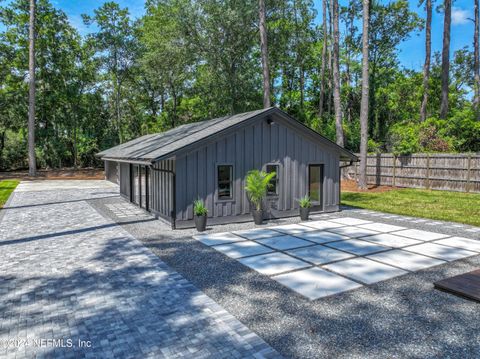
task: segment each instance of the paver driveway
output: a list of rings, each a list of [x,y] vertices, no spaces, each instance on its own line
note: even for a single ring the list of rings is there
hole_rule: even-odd
[[[81,357],[103,358],[146,357],[208,357],[279,356],[266,343],[177,273],[173,271],[122,228],[99,214],[86,200],[94,198],[118,196],[118,188],[103,181],[48,181],[35,183],[21,183],[4,209],[0,213],[0,357]],[[140,216],[137,221],[152,221],[152,217]]]

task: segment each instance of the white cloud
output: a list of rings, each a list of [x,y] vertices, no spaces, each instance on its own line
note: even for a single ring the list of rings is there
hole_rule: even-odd
[[[452,23],[455,25],[460,25],[467,24],[470,20],[468,19],[472,17],[469,10],[465,10],[460,8],[453,7],[455,8],[452,8]]]

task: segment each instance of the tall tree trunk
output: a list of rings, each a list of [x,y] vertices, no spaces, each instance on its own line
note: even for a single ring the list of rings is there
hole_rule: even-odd
[[[36,168],[35,145],[35,10],[35,0],[30,0],[29,39],[29,101],[28,124],[28,147],[29,169],[29,176],[36,176]]]
[[[327,34],[327,5],[326,0],[322,0],[322,6],[323,26],[322,24],[323,30],[323,39],[322,54],[322,58],[320,78],[321,84],[320,83],[319,105],[319,109],[318,114],[320,121],[323,116],[323,112],[325,92],[325,73],[327,58],[328,35]]]
[[[448,108],[449,104],[448,102],[449,86],[450,48],[450,40],[451,18],[451,14],[452,0],[444,0],[444,12],[445,10],[444,19],[443,44],[442,53],[442,80],[441,99],[440,118],[446,119],[448,114]]]
[[[267,36],[265,6],[265,0],[259,0],[259,20],[260,42],[261,54],[263,77],[263,105],[265,109],[271,106],[270,99],[270,81],[269,70],[268,55]]]
[[[342,113],[340,91],[340,80],[339,57],[339,9],[338,0],[332,0],[333,4],[333,72],[333,81],[334,89],[333,87],[334,109],[335,113],[336,133],[336,143],[343,147],[344,145],[344,136],[342,124]]]
[[[361,189],[367,189],[367,161],[368,139],[368,128],[369,106],[369,0],[363,0],[363,23],[362,46],[362,92],[360,116],[361,133],[360,150],[360,165],[359,182],[358,184]]]
[[[431,50],[431,34],[432,12],[432,0],[426,0],[426,10],[427,14],[426,23],[426,37],[425,44],[426,54],[423,72],[423,96],[420,113],[420,118],[422,122],[426,120],[427,116],[427,106],[428,102],[429,82],[430,72]]]
[[[475,0],[474,7],[475,14],[474,17],[474,27],[475,25],[474,34],[474,82],[475,82],[474,86],[475,90],[474,101],[474,108],[476,113],[476,117],[480,122],[480,66],[479,62],[480,60],[479,55],[480,57],[479,50],[479,32],[480,22],[479,15],[480,17],[479,10],[479,0]]]
[[[328,0],[329,27],[328,34],[329,39],[328,56],[328,88],[329,88],[327,100],[327,110],[329,115],[332,113],[331,108],[332,103],[333,87],[333,53],[332,55],[333,47],[333,40],[332,42],[333,34],[332,24],[333,14],[333,0]]]

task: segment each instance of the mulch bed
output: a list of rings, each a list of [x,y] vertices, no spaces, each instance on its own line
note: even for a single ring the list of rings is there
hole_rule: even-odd
[[[341,184],[341,191],[344,192],[385,192],[393,190],[398,189],[398,187],[384,186],[368,185],[368,189],[366,190],[359,189],[357,183],[355,180],[342,179]]]
[[[27,170],[23,171],[12,171],[0,172],[0,180],[7,179],[35,180],[101,180],[105,178],[104,170],[96,168],[74,169],[65,168],[67,169],[45,170],[37,170],[37,177],[30,177]]]

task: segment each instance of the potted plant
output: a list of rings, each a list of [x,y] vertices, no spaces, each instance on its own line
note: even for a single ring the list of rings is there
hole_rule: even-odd
[[[193,204],[194,218],[197,231],[201,232],[205,231],[206,227],[208,210],[207,209],[204,204],[204,202],[200,199],[196,199]]]
[[[254,219],[254,223],[258,225],[263,223],[263,213],[262,204],[263,200],[267,193],[268,188],[271,180],[276,176],[275,172],[266,173],[265,171],[252,170],[247,173],[246,179],[246,185],[245,189],[253,206],[252,213]]]
[[[307,221],[309,216],[310,209],[312,205],[310,197],[307,195],[305,195],[305,196],[299,199],[300,211],[300,217],[302,221]]]

